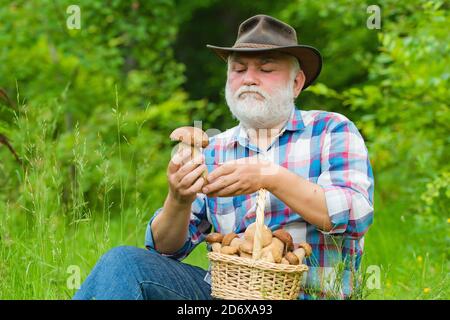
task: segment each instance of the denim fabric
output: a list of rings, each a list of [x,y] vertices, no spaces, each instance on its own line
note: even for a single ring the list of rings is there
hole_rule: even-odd
[[[73,300],[89,300],[93,299],[100,300],[204,300],[211,299],[211,286],[203,280],[207,272],[203,269],[164,256],[153,250],[148,250],[130,246],[121,246],[112,249],[103,255],[74,296]]]

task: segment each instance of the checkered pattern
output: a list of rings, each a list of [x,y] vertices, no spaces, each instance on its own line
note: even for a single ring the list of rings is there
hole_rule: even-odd
[[[356,279],[363,251],[364,236],[373,220],[373,202],[374,182],[372,170],[364,141],[355,125],[342,114],[320,111],[302,111],[295,109],[281,134],[267,150],[261,150],[250,143],[245,131],[240,125],[211,138],[209,145],[204,151],[207,166],[209,172],[224,162],[245,157],[257,156],[275,163],[322,187],[325,192],[328,211],[333,226],[331,231],[325,232],[306,222],[299,213],[295,212],[273,195],[268,193],[265,211],[265,223],[273,230],[284,228],[292,234],[295,243],[306,242],[311,245],[313,253],[305,262],[311,268],[304,279],[305,292],[301,293],[300,299],[332,297],[337,298],[348,298],[357,285]],[[170,257],[181,260],[187,256],[205,237],[213,229],[224,234],[232,232],[242,235],[248,225],[255,221],[256,193],[231,197],[209,197],[199,193],[193,204],[188,237],[183,247]],[[154,248],[150,225],[153,219],[162,210],[159,209],[149,223],[146,235],[146,247]]]

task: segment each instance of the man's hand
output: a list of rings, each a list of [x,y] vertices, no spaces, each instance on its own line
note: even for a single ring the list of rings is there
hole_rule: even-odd
[[[201,189],[204,183],[204,179],[201,176],[205,168],[203,156],[191,159],[191,151],[185,148],[180,150],[176,153],[168,164],[167,175],[169,186],[169,191],[164,204],[162,212],[156,216],[151,225],[155,249],[162,253],[169,254],[175,253],[182,247],[186,240],[191,213],[191,207],[196,195]]]
[[[205,181],[201,174],[206,170],[206,166],[204,163],[204,157],[202,156],[192,159],[190,151],[185,151],[184,153],[178,152],[172,158],[168,165],[167,174],[169,186],[169,198],[174,200],[179,204],[190,206],[195,199],[197,193],[200,192]]]
[[[253,157],[251,158],[243,158],[236,160],[227,162],[217,168],[208,175],[208,184],[203,187],[202,192],[211,197],[227,197],[253,193],[262,188],[267,188],[270,176],[273,175],[276,169],[274,164],[267,161],[258,160],[257,158]]]

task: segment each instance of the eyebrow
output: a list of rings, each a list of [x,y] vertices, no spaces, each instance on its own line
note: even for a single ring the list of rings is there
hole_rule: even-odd
[[[276,61],[276,59],[274,57],[270,56],[262,56],[258,58],[259,64],[263,65],[264,64],[271,63],[275,63]],[[241,58],[239,57],[234,57],[232,61],[233,62],[239,63],[241,64],[245,64]]]

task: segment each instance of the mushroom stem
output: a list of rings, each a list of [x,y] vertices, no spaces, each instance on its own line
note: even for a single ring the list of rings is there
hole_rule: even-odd
[[[195,127],[181,127],[174,130],[170,135],[170,139],[173,141],[177,141],[182,142],[179,144],[180,152],[182,148],[189,148],[191,155],[191,159],[193,159],[197,156],[201,154],[201,148],[208,146],[209,142],[208,135],[199,128]],[[206,182],[207,180],[207,175],[209,171],[205,170],[202,175]]]
[[[306,253],[304,249],[303,248],[299,248],[293,251],[293,252],[298,258],[300,262],[301,264],[304,258]]]
[[[220,253],[221,251],[222,245],[220,243],[216,242],[217,243],[213,243],[211,246],[212,251],[215,252]]]
[[[303,264],[303,259],[310,256],[312,252],[312,250],[311,246],[307,243],[301,243],[297,249],[292,252],[299,258],[301,264],[302,262]]]
[[[179,145],[179,150],[183,155],[186,151],[184,150],[189,150],[190,152],[190,159],[192,160],[196,158],[198,156],[202,154],[202,152],[200,148],[193,145],[190,145],[183,142],[180,142]],[[203,179],[204,177],[205,182],[207,182],[208,171],[209,170],[205,169],[202,174]]]
[[[202,152],[201,148],[195,146],[191,146],[191,152],[194,158],[202,154]],[[206,169],[205,169],[202,174],[205,184],[206,183],[208,182],[207,178],[208,174],[208,170]]]
[[[178,145],[178,152],[183,156],[184,156],[188,153],[186,152],[190,152],[190,156],[189,154],[190,159],[194,159],[193,154],[194,153],[193,148],[192,146],[183,142],[180,142]]]

